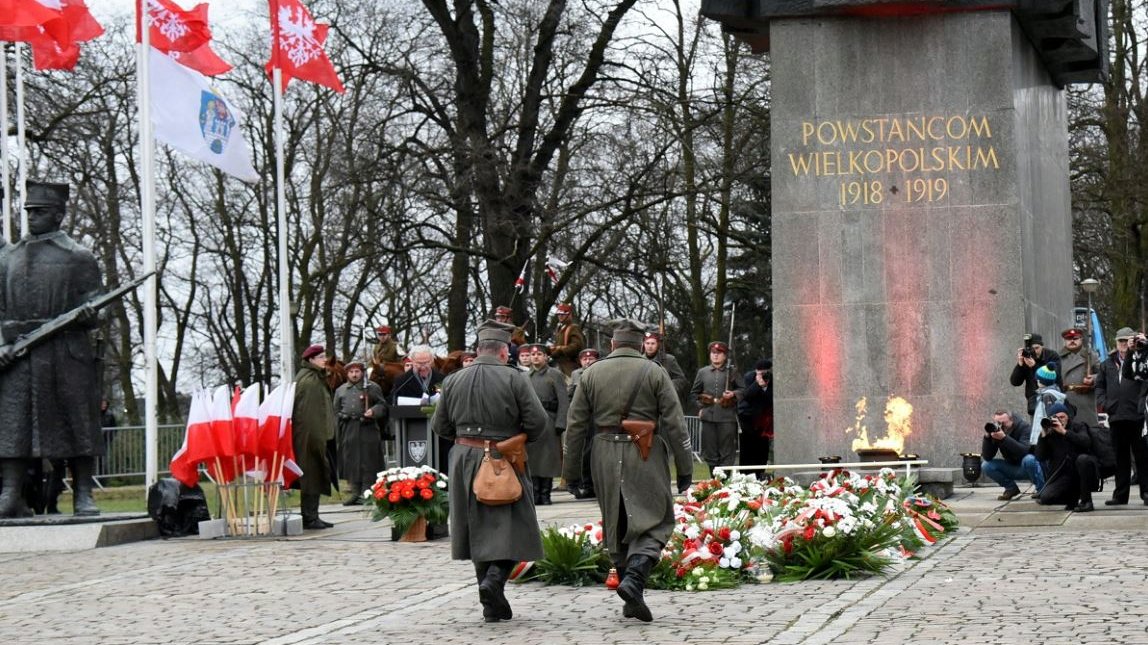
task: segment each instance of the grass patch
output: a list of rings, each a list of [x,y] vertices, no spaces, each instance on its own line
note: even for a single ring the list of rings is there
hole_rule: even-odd
[[[108,487],[101,489],[97,488],[93,490],[93,498],[102,513],[147,513],[146,490],[141,484],[128,486]],[[204,492],[212,517],[219,517],[219,498],[215,485],[209,482],[202,482],[200,485]],[[59,497],[58,508],[65,514],[70,512],[73,505],[71,492],[65,492]],[[297,509],[300,501],[298,491],[290,491],[281,502],[286,508]],[[337,496],[322,496],[319,504],[330,504],[341,503],[342,499]]]

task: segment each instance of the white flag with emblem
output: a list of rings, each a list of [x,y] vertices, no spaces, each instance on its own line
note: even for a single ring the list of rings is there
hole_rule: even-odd
[[[252,164],[250,150],[242,132],[243,113],[213,88],[207,77],[178,63],[164,54],[153,49],[150,53],[150,82],[151,118],[156,139],[198,160],[204,161],[243,181],[254,182],[259,179]]]

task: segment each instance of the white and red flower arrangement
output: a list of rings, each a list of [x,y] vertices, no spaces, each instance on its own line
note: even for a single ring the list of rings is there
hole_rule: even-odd
[[[363,493],[364,499],[372,505],[372,520],[378,521],[389,517],[398,532],[404,532],[420,517],[424,517],[429,524],[445,524],[448,518],[449,506],[447,493],[448,477],[428,466],[416,467],[392,468],[378,473],[376,482]]]

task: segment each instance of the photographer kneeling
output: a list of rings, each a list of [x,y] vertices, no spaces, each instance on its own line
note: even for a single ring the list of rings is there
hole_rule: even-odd
[[[1007,501],[1019,496],[1021,492],[1016,482],[1019,478],[1032,481],[1038,496],[1046,484],[1040,462],[1032,452],[1030,423],[1005,410],[997,410],[992,417],[992,423],[985,423],[985,434],[982,444],[982,472],[1005,489],[997,500]]]
[[[1090,512],[1094,510],[1091,493],[1102,489],[1102,480],[1114,473],[1114,455],[1107,430],[1091,428],[1080,422],[1070,422],[1068,407],[1058,403],[1048,409],[1049,416],[1041,420],[1041,430],[1035,453],[1044,463],[1048,474],[1045,485],[1038,498],[1040,504],[1065,504],[1065,511]]]

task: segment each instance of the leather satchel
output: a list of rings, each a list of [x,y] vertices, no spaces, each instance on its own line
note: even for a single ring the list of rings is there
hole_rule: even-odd
[[[499,458],[493,457],[491,453],[491,442],[487,441],[485,446],[483,459],[472,483],[472,490],[478,502],[490,506],[498,506],[512,504],[523,497],[523,489],[516,470],[505,457]]]
[[[653,443],[654,433],[657,424],[653,421],[634,419],[622,419],[621,426],[625,432],[629,434],[631,439],[637,448],[643,461],[647,460]]]
[[[527,453],[526,449],[527,433],[519,433],[505,440],[499,442],[495,444],[495,450],[500,454],[502,458],[509,462],[517,473],[521,475],[525,475],[526,469]]]

